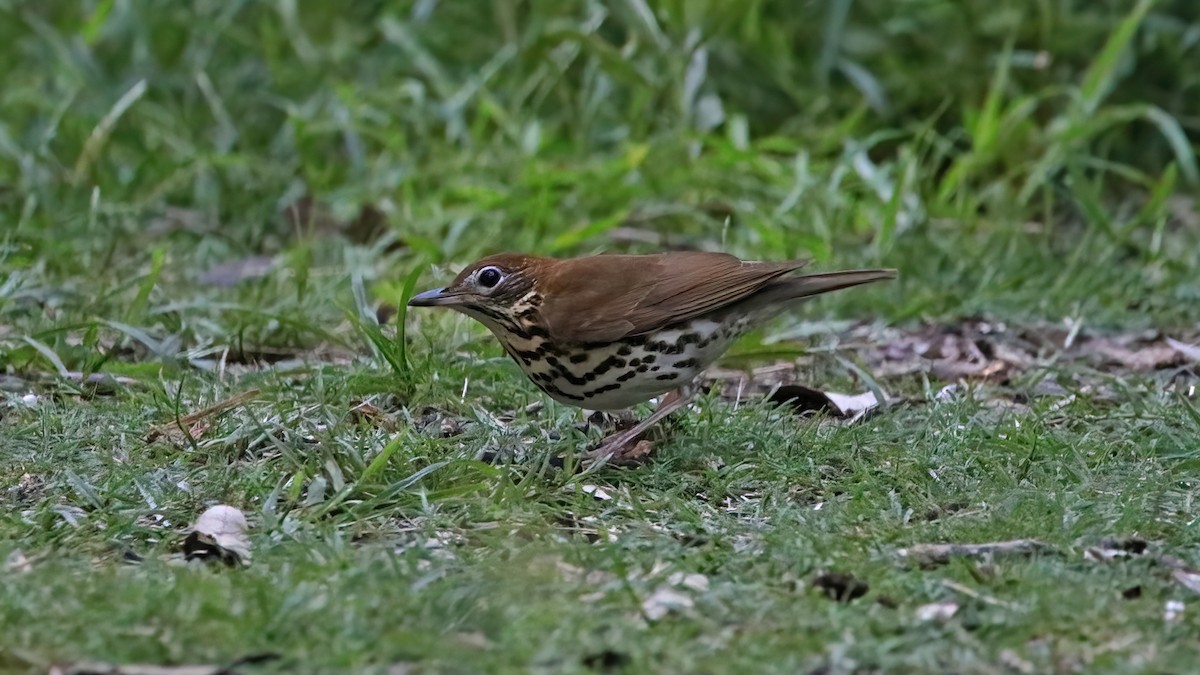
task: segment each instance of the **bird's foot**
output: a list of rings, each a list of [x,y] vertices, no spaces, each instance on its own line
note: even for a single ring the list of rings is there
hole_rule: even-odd
[[[589,471],[609,463],[616,464],[635,464],[645,462],[653,451],[653,443],[640,437],[675,411],[686,406],[694,398],[695,390],[682,388],[666,395],[659,403],[654,413],[644,420],[630,428],[613,434],[603,440],[599,446],[583,455]]]
[[[595,469],[606,464],[625,466],[640,464],[648,460],[654,449],[653,441],[637,438],[631,438],[622,431],[606,438],[596,447],[583,455],[585,465],[590,469]]]

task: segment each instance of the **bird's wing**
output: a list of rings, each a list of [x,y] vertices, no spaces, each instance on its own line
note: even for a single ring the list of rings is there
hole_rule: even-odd
[[[573,343],[613,341],[623,337],[647,333],[715,310],[748,297],[772,281],[803,266],[807,261],[745,262],[725,253],[679,252],[644,256],[606,255],[562,261],[548,278],[541,313],[553,340]]]

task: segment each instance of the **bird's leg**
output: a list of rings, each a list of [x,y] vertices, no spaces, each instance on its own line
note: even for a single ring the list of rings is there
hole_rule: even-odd
[[[631,428],[614,434],[605,439],[597,448],[586,453],[585,457],[597,463],[605,463],[620,455],[627,447],[632,445],[647,431],[669,415],[689,404],[696,394],[694,386],[686,385],[667,394],[659,403],[654,413]]]

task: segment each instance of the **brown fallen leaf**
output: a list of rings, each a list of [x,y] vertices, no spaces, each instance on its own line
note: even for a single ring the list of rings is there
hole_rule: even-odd
[[[929,372],[939,380],[954,382],[962,379],[1005,380],[1014,372],[1028,367],[1037,361],[1031,346],[1018,336],[1011,334],[1003,324],[995,324],[975,319],[952,325],[927,325],[910,332],[892,334],[887,343],[868,351],[866,362],[877,375],[883,377],[923,372]]]
[[[385,412],[376,406],[366,401],[359,401],[349,409],[353,417],[370,425],[384,430],[389,432],[393,432],[397,430],[397,425],[395,420]]]
[[[956,381],[962,379],[997,380],[1002,380],[1009,371],[1009,365],[1000,360],[967,361],[942,359],[932,362],[932,373],[936,378],[946,381]]]
[[[250,562],[250,545],[247,535],[248,524],[244,515],[238,508],[226,505],[216,505],[206,510],[197,520],[182,546],[186,560],[219,560],[231,566]]]
[[[1128,346],[1111,339],[1098,338],[1086,341],[1082,348],[1093,352],[1101,357],[1102,365],[1114,365],[1135,371],[1146,371],[1155,370],[1178,364],[1182,354],[1169,344],[1158,342],[1142,345],[1135,344]]]
[[[654,447],[653,443],[648,440],[640,440],[631,447],[624,448],[611,458],[608,462],[617,465],[633,465],[645,463],[653,453]]]

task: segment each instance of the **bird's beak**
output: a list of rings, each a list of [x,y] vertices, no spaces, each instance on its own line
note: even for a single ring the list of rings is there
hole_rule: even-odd
[[[463,298],[462,294],[449,292],[447,288],[437,288],[417,294],[411,297],[408,303],[409,307],[425,307],[455,305],[460,304]]]

